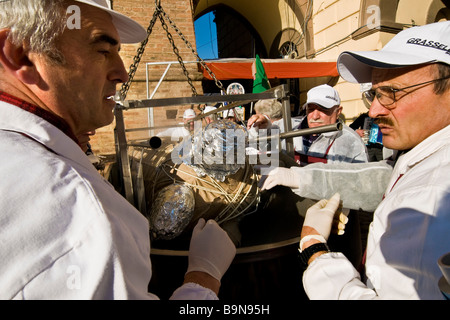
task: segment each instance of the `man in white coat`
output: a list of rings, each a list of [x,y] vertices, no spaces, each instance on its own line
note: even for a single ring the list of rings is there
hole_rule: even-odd
[[[1,223],[0,242],[0,299],[157,299],[157,295],[147,292],[151,274],[149,227],[147,219],[114,190],[113,186],[99,175],[79,145],[77,136],[108,124],[113,120],[114,99],[116,85],[126,81],[128,76],[119,53],[120,43],[136,43],[146,38],[146,31],[138,23],[123,15],[109,9],[105,0],[52,1],[30,0],[0,1],[0,154],[3,160],[0,169],[0,219]],[[221,278],[234,257],[236,249],[224,230],[214,222],[201,219],[194,229],[190,245],[188,269],[183,283],[173,294],[172,299],[217,299]],[[67,28],[68,12],[80,12],[80,28]]]
[[[361,83],[372,82],[372,88],[365,93],[372,103],[369,114],[379,126],[383,135],[383,143],[386,147],[404,152],[396,162],[382,201],[377,208],[369,231],[365,264],[365,271],[362,276],[341,253],[329,252],[326,244],[334,215],[339,205],[339,193],[327,200],[322,200],[308,210],[301,233],[300,256],[307,268],[303,276],[304,287],[310,299],[443,299],[438,283],[442,275],[437,264],[439,257],[450,251],[449,231],[450,226],[450,110],[450,21],[406,29],[399,33],[381,51],[367,52],[343,52],[338,59],[338,71],[346,81]]]
[[[295,160],[301,166],[306,166],[315,163],[340,163],[344,162],[353,163],[367,163],[368,159],[367,150],[362,140],[356,132],[345,124],[342,124],[343,128],[342,130],[319,134],[304,135],[293,139],[295,154]],[[334,124],[340,121],[339,117],[343,109],[338,92],[331,86],[324,84],[310,89],[307,94],[307,100],[304,106],[306,110],[306,116],[297,118],[292,118],[292,130],[312,128],[316,128],[321,126]],[[283,119],[271,122],[266,114],[256,114],[249,118],[247,125],[249,129],[254,125],[260,128],[269,128],[274,129],[279,128],[281,133],[285,131],[283,123]],[[282,140],[282,149],[285,149],[285,142]]]

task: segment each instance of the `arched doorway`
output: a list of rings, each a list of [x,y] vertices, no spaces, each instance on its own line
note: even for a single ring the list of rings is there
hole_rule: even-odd
[[[267,58],[267,53],[260,36],[246,18],[236,11],[225,5],[219,5],[208,8],[208,11],[203,12],[195,18],[194,25],[205,15],[209,15],[209,24],[205,26],[211,29],[207,30],[198,28],[195,29],[196,35],[196,39],[200,39],[201,33],[210,32],[215,29],[215,34],[211,34],[210,41],[214,41],[214,43],[205,44],[211,46],[217,46],[217,59],[236,58],[254,58],[257,54],[262,58]],[[233,80],[223,80],[222,83],[225,88],[233,82],[238,82],[243,85],[247,93],[252,91],[253,81],[248,79],[235,79]],[[204,93],[219,93],[219,90],[213,80],[203,80],[202,84]],[[204,46],[204,43],[199,44]]]
[[[211,36],[217,40],[218,56],[219,59],[228,58],[253,58],[257,54],[262,58],[267,57],[267,53],[259,35],[246,18],[236,11],[225,5],[218,5],[210,8],[207,12],[203,12],[195,18],[195,22],[207,14],[211,14],[215,25],[216,34]],[[195,30],[196,38],[205,30]]]

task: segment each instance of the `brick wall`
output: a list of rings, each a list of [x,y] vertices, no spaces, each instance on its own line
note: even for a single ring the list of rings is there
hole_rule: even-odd
[[[145,63],[152,62],[177,61],[177,58],[159,19],[157,19],[148,41],[145,51],[127,94],[127,99],[147,99],[146,72]],[[161,2],[162,8],[195,49],[195,37],[191,6],[191,0],[165,0]],[[137,21],[147,30],[155,10],[155,0],[113,0],[113,10],[123,13]],[[178,63],[172,66],[164,81],[153,98],[186,97],[192,96],[192,91],[181,68]],[[91,140],[93,151],[97,154],[110,154],[115,153],[115,146],[114,135],[115,121],[111,125],[98,129],[96,134]],[[172,107],[161,107],[153,109],[153,120],[155,126],[169,125],[182,122],[183,110],[191,106],[174,106]],[[125,128],[140,128],[149,126],[148,109],[124,110]],[[196,61],[193,54],[169,23],[165,20],[180,55],[184,61]],[[127,71],[132,63],[140,44],[122,44],[121,55]],[[152,93],[167,65],[151,65],[149,69],[149,92]],[[185,64],[198,94],[202,94],[201,81],[201,75],[198,71],[196,64]],[[148,138],[149,131],[128,132],[127,136],[128,140]]]

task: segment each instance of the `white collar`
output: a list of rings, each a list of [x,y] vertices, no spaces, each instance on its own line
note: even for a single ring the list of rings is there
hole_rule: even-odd
[[[32,113],[6,102],[0,101],[0,130],[12,131],[21,133],[38,142],[57,154],[74,161],[80,164],[84,167],[95,169],[78,144],[56,127],[40,117]]]
[[[399,158],[396,164],[398,174],[403,174],[416,165],[450,143],[450,124],[448,126],[433,134],[424,140],[412,149],[403,155]]]

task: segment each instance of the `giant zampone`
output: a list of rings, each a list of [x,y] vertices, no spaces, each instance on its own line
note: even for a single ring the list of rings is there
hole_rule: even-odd
[[[190,233],[198,218],[215,219],[219,224],[238,219],[244,214],[254,211],[258,202],[258,176],[245,154],[246,134],[246,129],[232,121],[224,120],[219,120],[208,125],[204,128],[176,143],[166,138],[158,149],[135,147],[130,151],[132,174],[136,178],[140,169],[145,195],[145,206],[140,210],[149,218],[151,239],[160,240],[172,240],[185,233]]]

